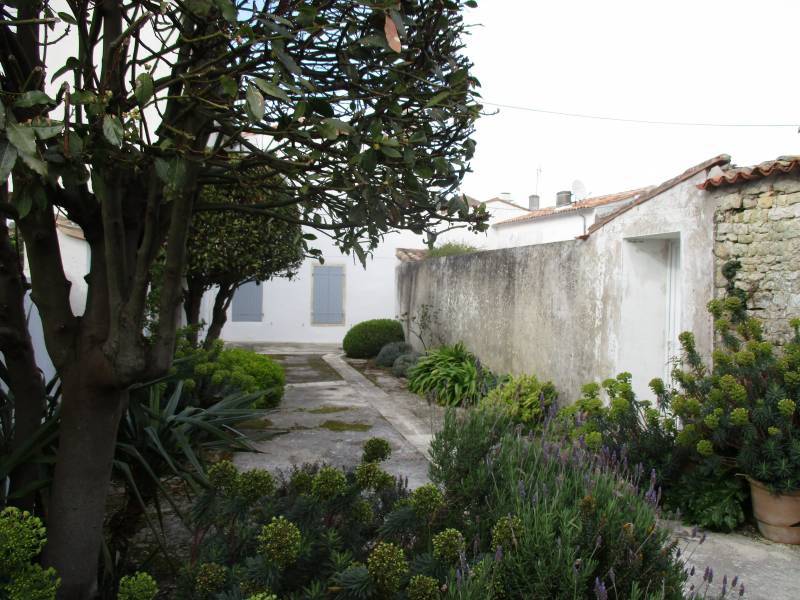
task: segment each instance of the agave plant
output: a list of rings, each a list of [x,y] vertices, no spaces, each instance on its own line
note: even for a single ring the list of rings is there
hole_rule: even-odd
[[[116,480],[122,483],[125,492],[122,504],[111,516],[108,523],[109,536],[105,558],[115,557],[107,569],[124,561],[131,537],[139,530],[143,519],[164,551],[163,525],[165,501],[180,520],[185,521],[185,516],[174,490],[181,488],[195,494],[208,483],[205,466],[208,457],[214,452],[254,451],[251,438],[236,428],[237,424],[259,417],[264,411],[253,409],[252,404],[261,392],[231,394],[205,409],[186,402],[182,381],[172,381],[167,377],[132,389],[130,405],[120,424],[113,467]],[[148,512],[151,507],[155,512],[155,521]],[[272,435],[261,433],[258,439]]]
[[[29,437],[23,444],[14,448],[12,443],[14,438],[14,395],[10,389],[8,374],[5,364],[0,359],[0,508],[16,500],[37,492],[47,487],[51,481],[52,475],[50,467],[54,453],[54,446],[58,433],[60,383],[57,377],[48,382],[44,389],[47,395],[44,403],[47,408],[44,420],[33,436]],[[28,463],[39,464],[38,478],[22,488],[13,485],[11,475],[19,466]]]

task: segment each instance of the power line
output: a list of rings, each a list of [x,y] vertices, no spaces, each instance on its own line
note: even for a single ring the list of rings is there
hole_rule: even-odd
[[[780,123],[718,123],[696,122],[669,121],[636,119],[576,113],[558,111],[483,101],[482,104],[495,107],[566,117],[608,121],[652,125],[679,126],[710,127],[768,127],[772,128],[783,127],[790,127],[794,128],[799,127],[797,123],[792,124]]]

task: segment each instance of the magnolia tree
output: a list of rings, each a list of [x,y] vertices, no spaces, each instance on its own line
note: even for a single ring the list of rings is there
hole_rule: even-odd
[[[59,571],[61,598],[90,598],[96,585],[104,511],[118,422],[126,406],[129,386],[166,373],[171,363],[187,262],[187,239],[194,214],[230,212],[261,215],[322,231],[362,259],[391,230],[404,229],[431,234],[457,226],[484,229],[487,217],[456,192],[475,148],[471,136],[479,110],[463,38],[462,0],[350,0],[235,2],[228,0],[104,0],[21,0],[0,5],[0,213],[16,222],[26,248],[33,299],[41,315],[46,347],[62,381],[60,438],[47,512],[48,539],[43,562]],[[87,298],[82,313],[72,311],[54,220],[58,211],[80,226],[91,251]],[[206,185],[250,185],[253,172],[259,172],[264,201],[248,203],[205,201],[198,193]],[[144,327],[151,268],[162,251],[164,273],[155,328]],[[2,312],[0,327],[20,334],[5,336],[6,344],[30,345],[21,323]],[[38,405],[19,401],[16,418],[27,423]],[[0,252],[3,269],[9,270],[7,252]]]
[[[201,212],[194,216],[187,244],[188,261],[186,278],[187,286],[184,303],[187,324],[193,325],[192,341],[196,343],[200,320],[201,301],[206,292],[213,289],[214,297],[211,319],[205,334],[204,346],[208,348],[218,338],[227,319],[227,311],[237,289],[243,284],[254,281],[266,281],[274,277],[294,277],[305,255],[318,256],[320,251],[307,247],[307,241],[314,238],[313,234],[303,234],[300,226],[269,215],[245,214],[229,211]],[[205,202],[222,202],[246,205],[265,201],[258,186],[245,188],[238,186],[208,186],[202,190],[200,198]],[[296,206],[277,209],[293,220],[297,218]]]

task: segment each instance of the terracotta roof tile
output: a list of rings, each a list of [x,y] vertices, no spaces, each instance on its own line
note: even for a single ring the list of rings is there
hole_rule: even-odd
[[[563,207],[549,207],[529,212],[528,214],[522,215],[496,223],[495,225],[502,225],[525,222],[549,216],[572,212],[587,208],[592,208],[611,204],[625,200],[635,199],[637,195],[643,193],[650,188],[640,188],[632,190],[584,199]]]
[[[73,238],[83,240],[85,239],[82,229],[76,224],[59,214],[56,219],[56,227],[66,235]]]
[[[763,178],[774,174],[795,172],[800,170],[800,156],[782,156],[774,160],[762,162],[758,165],[750,167],[737,167],[731,168],[717,175],[710,177],[705,181],[697,186],[701,189],[706,190],[727,185],[738,184]]]
[[[503,203],[517,209],[527,211],[529,210],[525,207],[515,203],[512,201],[499,197],[495,197],[490,199],[483,202],[483,204],[495,203],[496,202]]]
[[[578,237],[578,239],[586,239],[593,233],[601,228],[625,212],[659,195],[681,183],[682,183],[702,172],[717,166],[722,166],[730,163],[730,156],[723,154],[703,162],[688,169],[682,173],[656,186],[649,188],[632,202],[620,207],[596,222],[589,228],[586,234]]]
[[[397,259],[403,262],[414,262],[424,260],[429,250],[425,249],[401,248],[397,248],[395,254]]]

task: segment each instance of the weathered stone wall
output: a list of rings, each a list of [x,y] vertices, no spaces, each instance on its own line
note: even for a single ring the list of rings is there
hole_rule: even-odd
[[[717,296],[723,296],[726,282],[721,272],[722,266],[731,259],[738,259],[743,265],[736,278],[736,285],[749,293],[748,306],[752,315],[763,321],[766,337],[780,343],[788,340],[791,334],[788,320],[800,316],[800,176],[781,174],[742,184],[725,186],[711,193],[716,204],[715,221],[715,287]]]

